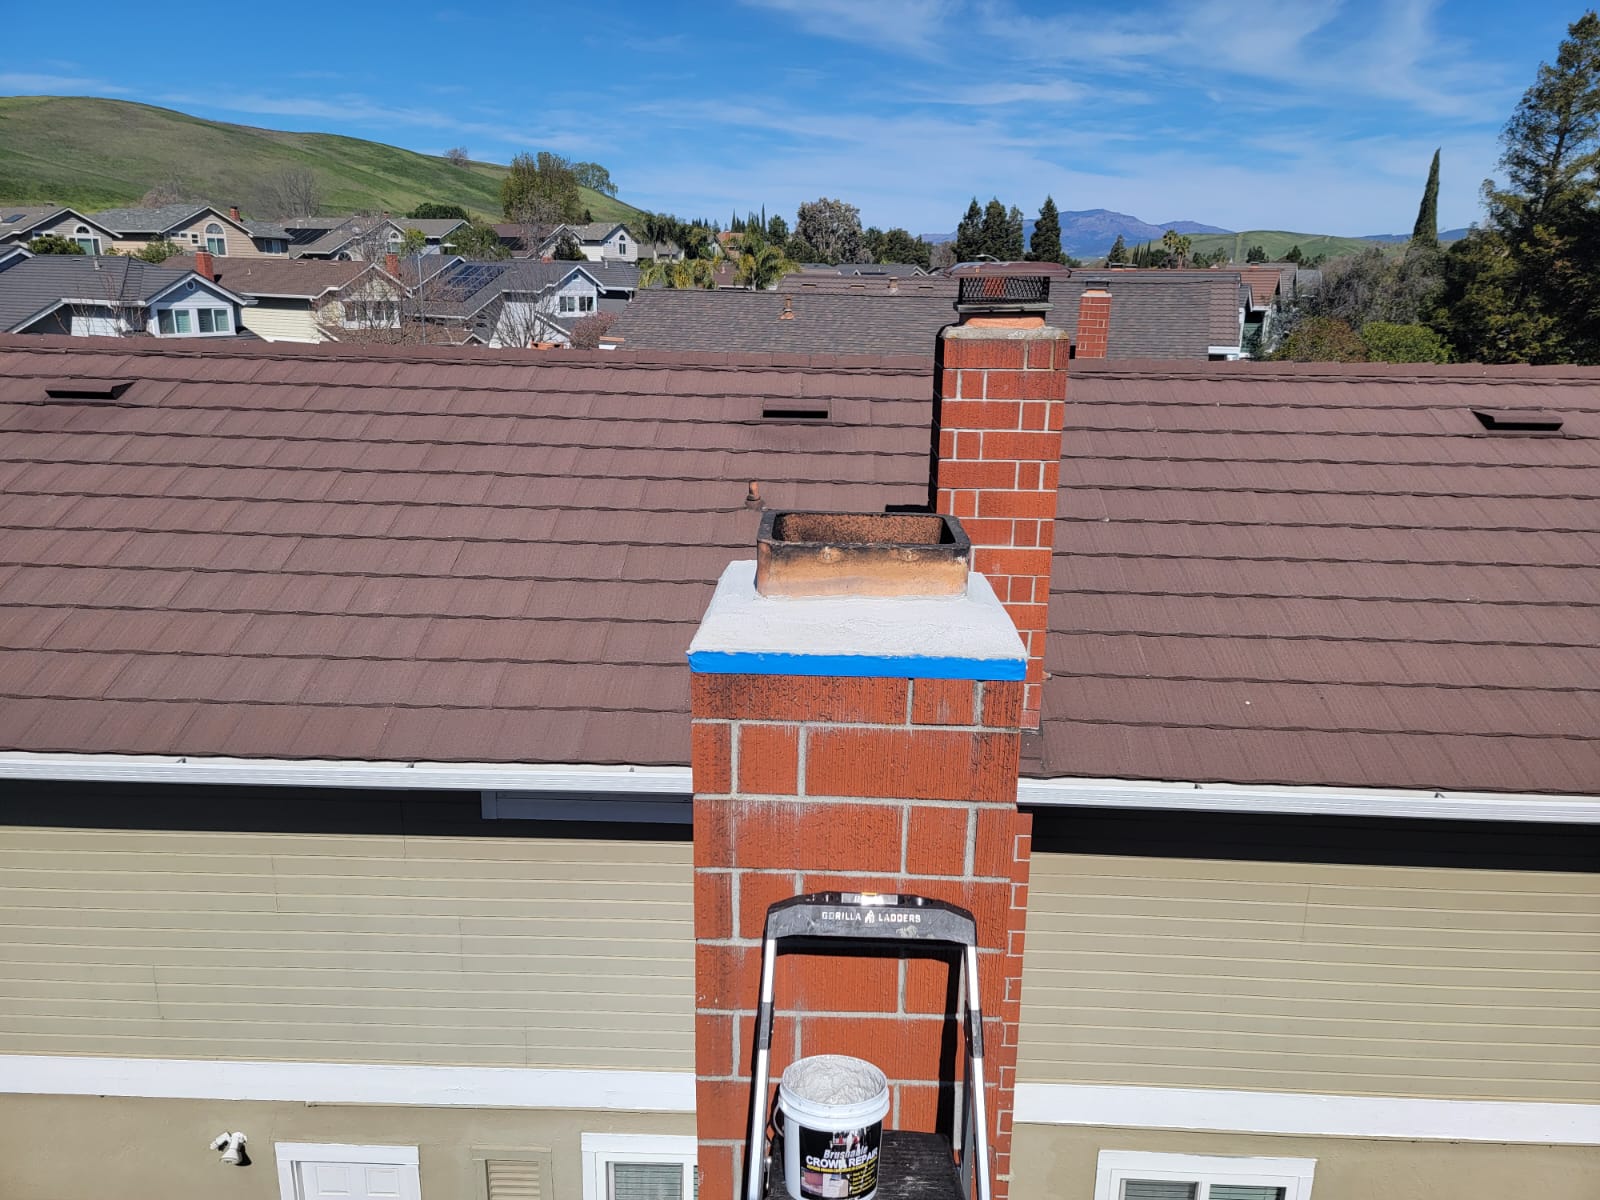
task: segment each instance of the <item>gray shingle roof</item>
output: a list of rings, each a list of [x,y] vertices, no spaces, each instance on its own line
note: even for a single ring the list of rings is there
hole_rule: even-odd
[[[780,289],[773,291],[647,289],[640,291],[607,334],[621,339],[621,350],[670,350],[823,354],[932,354],[938,330],[957,319],[950,298],[942,296],[906,296],[839,294]],[[793,315],[785,319],[786,304]]]
[[[253,237],[266,238],[274,238],[287,240],[291,236],[287,228],[276,222],[264,221],[252,219],[243,219],[240,223],[250,232]]]
[[[164,232],[191,219],[201,212],[216,211],[208,204],[172,204],[155,207],[133,207],[109,209],[90,214],[95,220],[119,235],[128,236]]]
[[[85,300],[112,305],[140,305],[182,278],[189,272],[149,264],[137,259],[118,256],[96,257],[65,255],[37,255],[0,272],[0,330],[13,331],[64,299]]]
[[[47,218],[66,211],[65,207],[52,205],[38,206],[27,206],[0,203],[0,238],[4,238],[14,233],[25,230]]]

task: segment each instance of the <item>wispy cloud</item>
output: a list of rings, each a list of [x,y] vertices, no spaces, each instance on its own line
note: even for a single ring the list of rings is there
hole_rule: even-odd
[[[98,78],[70,75],[21,73],[0,73],[0,90],[29,94],[60,94],[65,93],[109,95],[130,95],[132,90]]]
[[[918,57],[935,57],[943,53],[942,39],[947,30],[948,19],[963,7],[959,0],[742,0],[746,5],[779,13],[794,19],[808,32],[818,36],[857,42]]]

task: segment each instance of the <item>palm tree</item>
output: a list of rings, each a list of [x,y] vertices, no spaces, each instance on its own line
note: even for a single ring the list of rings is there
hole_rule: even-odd
[[[780,246],[764,245],[740,256],[737,266],[736,282],[753,290],[766,290],[774,287],[786,274],[799,270],[799,266],[786,256]]]

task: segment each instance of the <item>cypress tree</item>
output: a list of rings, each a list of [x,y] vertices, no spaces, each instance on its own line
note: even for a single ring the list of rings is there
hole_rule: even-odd
[[[1126,264],[1129,260],[1129,253],[1123,236],[1119,234],[1116,238],[1107,256],[1107,265],[1118,264]]]
[[[957,262],[966,262],[975,260],[984,250],[982,235],[983,214],[974,196],[966,213],[962,218],[957,228],[954,250],[954,255]]]
[[[1011,256],[1007,253],[1010,234],[1010,225],[1007,211],[997,198],[992,198],[983,211],[981,231],[981,252],[997,259],[1006,260]]]
[[[1030,243],[1031,258],[1038,261],[1060,262],[1062,257],[1061,236],[1059,213],[1052,197],[1048,195],[1040,209]]]
[[[1436,249],[1438,244],[1437,211],[1440,159],[1440,151],[1436,148],[1411,239],[1411,248],[1422,249]]]

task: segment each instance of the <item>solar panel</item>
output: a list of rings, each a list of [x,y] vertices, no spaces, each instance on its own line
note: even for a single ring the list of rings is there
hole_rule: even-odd
[[[465,300],[503,274],[507,268],[506,264],[463,262],[439,282],[451,300]]]

